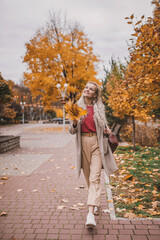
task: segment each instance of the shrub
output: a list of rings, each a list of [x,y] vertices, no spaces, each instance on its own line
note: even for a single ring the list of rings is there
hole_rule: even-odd
[[[157,128],[145,125],[136,125],[136,142],[140,144],[142,146],[156,146],[158,143],[159,134],[159,130]]]
[[[160,130],[152,125],[150,126],[146,125],[148,124],[139,123],[141,124],[136,124],[136,130],[135,139],[136,143],[138,143],[142,146],[155,146],[157,145],[160,138]],[[131,123],[125,124],[127,125],[122,126],[120,137],[124,140],[130,142],[132,142],[132,138],[133,134],[132,124]]]

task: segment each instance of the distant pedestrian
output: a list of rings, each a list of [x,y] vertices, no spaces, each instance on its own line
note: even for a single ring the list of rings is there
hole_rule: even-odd
[[[88,82],[85,87],[81,96],[77,103],[79,107],[83,108],[87,110],[87,114],[79,121],[74,119],[72,123],[69,128],[70,134],[76,134],[77,159],[76,164],[77,171],[79,178],[82,168],[85,177],[88,189],[88,198],[87,203],[89,212],[87,216],[86,225],[89,228],[96,227],[94,215],[96,215],[100,205],[100,195],[101,197],[100,188],[100,178],[102,165],[107,175],[112,173],[117,170],[117,166],[113,157],[112,152],[108,144],[108,149],[107,153],[104,153],[103,138],[103,134],[111,134],[111,130],[108,128],[107,123],[105,116],[105,109],[101,98],[100,89],[98,85],[94,82]]]

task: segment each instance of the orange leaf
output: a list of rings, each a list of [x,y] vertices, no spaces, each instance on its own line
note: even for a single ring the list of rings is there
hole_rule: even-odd
[[[122,180],[126,181],[127,180],[131,180],[133,177],[133,175],[128,175]]]
[[[10,178],[6,177],[1,177],[0,180],[8,180]]]
[[[134,18],[134,14],[133,13],[130,17],[130,19],[133,19]]]
[[[2,212],[1,211],[0,216],[6,216],[8,214],[6,212]]]
[[[72,120],[76,119],[77,121],[83,116],[87,114],[87,110],[84,109],[79,107],[78,104],[74,104],[73,102],[69,101],[65,106],[65,110],[67,113],[69,118]]]

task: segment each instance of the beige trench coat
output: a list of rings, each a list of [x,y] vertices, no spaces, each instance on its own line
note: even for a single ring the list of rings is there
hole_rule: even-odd
[[[103,131],[104,129],[98,125],[97,121],[95,120],[96,129],[97,133],[97,137],[102,161],[102,165],[105,171],[108,176],[114,172],[118,169],[110,147],[107,138],[103,139]],[[72,134],[76,134],[76,143],[77,157],[76,164],[77,174],[79,178],[81,171],[81,125],[78,121],[77,127],[75,129],[72,124],[69,127],[69,132]]]

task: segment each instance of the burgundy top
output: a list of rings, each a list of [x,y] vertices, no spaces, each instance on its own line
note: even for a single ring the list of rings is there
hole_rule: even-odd
[[[86,116],[84,118],[81,125],[81,132],[96,132],[96,128],[95,123],[93,117],[94,112],[93,110],[93,106],[87,106],[87,112],[88,112]]]

